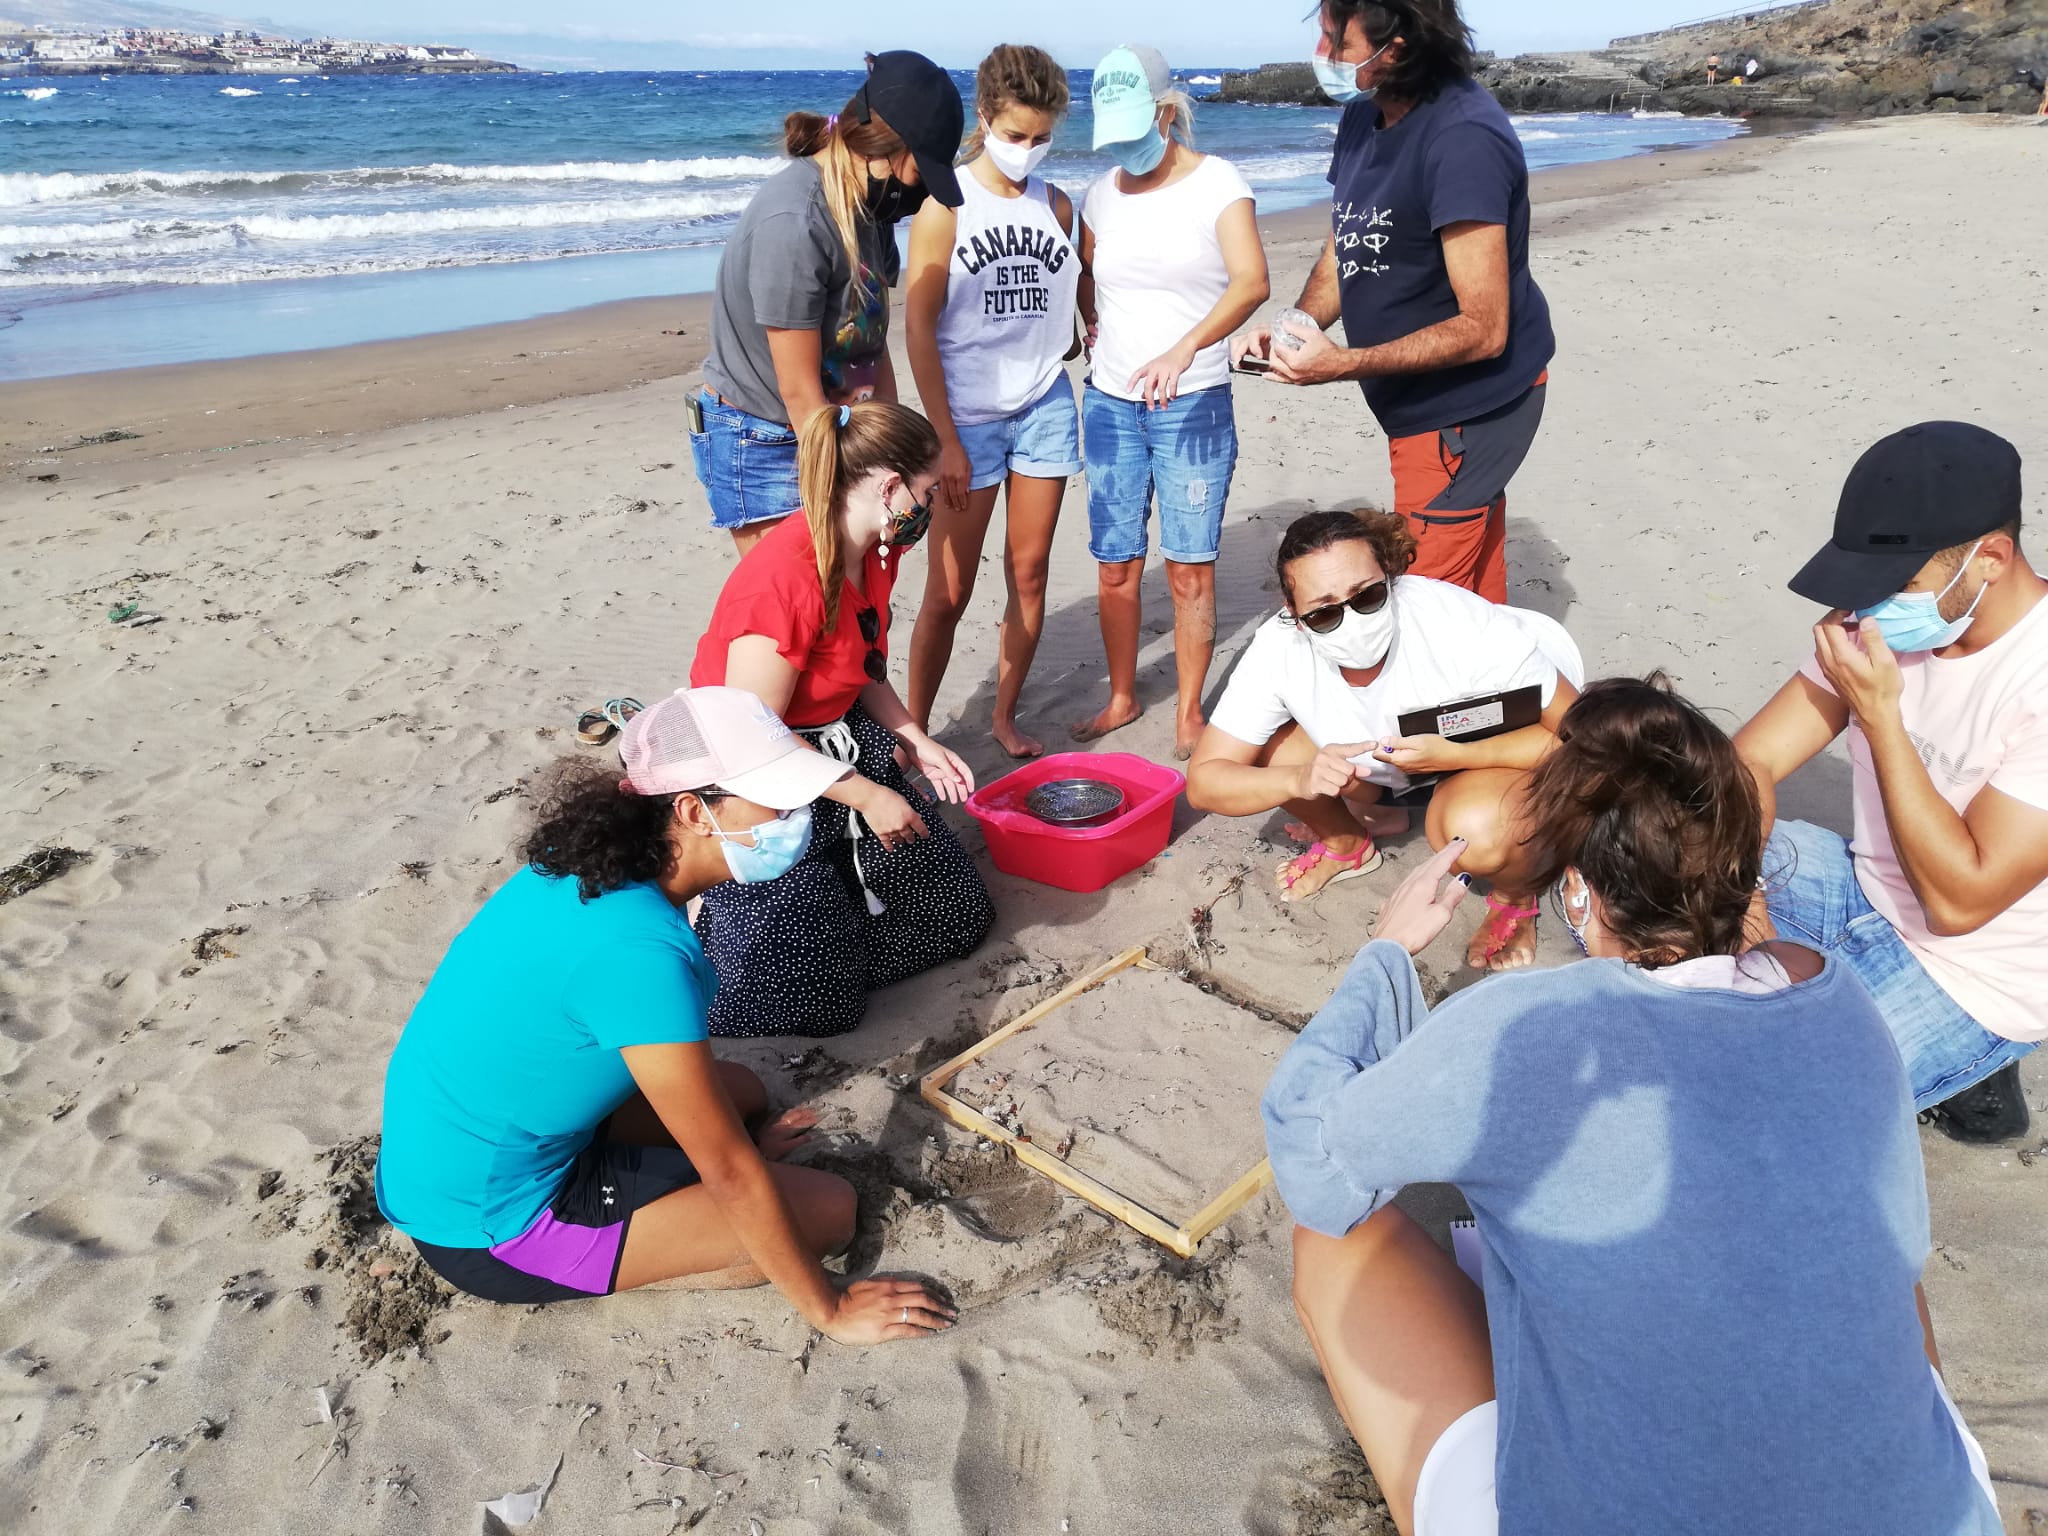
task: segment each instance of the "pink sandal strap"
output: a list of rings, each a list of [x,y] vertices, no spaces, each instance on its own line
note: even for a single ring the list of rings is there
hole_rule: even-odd
[[[1488,913],[1484,931],[1485,943],[1483,954],[1489,960],[1507,946],[1521,920],[1540,917],[1540,903],[1534,901],[1524,906],[1495,892],[1488,892],[1485,898]]]
[[[1289,860],[1287,864],[1289,889],[1319,863],[1326,860],[1336,864],[1342,869],[1358,869],[1375,850],[1371,840],[1367,839],[1354,855],[1347,856],[1334,853],[1322,841],[1317,841],[1302,853]]]

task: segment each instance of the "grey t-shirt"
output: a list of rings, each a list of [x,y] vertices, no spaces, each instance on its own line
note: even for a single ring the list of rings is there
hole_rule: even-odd
[[[707,384],[729,403],[752,415],[788,425],[788,414],[778,391],[765,329],[817,329],[821,335],[823,384],[828,399],[850,398],[873,379],[874,360],[885,349],[889,314],[888,291],[900,267],[892,227],[859,220],[861,264],[856,276],[828,208],[817,163],[800,158],[768,179],[747,207],[724,252],[715,283],[711,348],[703,371]]]

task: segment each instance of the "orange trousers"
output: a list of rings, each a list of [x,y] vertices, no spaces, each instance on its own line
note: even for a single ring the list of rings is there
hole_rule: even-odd
[[[1397,511],[1406,517],[1419,547],[1411,572],[1466,588],[1495,603],[1506,603],[1505,532],[1507,497],[1504,491],[1485,507],[1469,510],[1431,510],[1429,505],[1450,488],[1464,459],[1447,448],[1441,432],[1434,431],[1388,440]],[[1547,384],[1547,371],[1534,383]]]

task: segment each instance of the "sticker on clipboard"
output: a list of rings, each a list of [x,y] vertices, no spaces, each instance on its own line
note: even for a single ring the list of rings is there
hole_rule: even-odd
[[[1436,733],[1448,737],[1466,736],[1479,731],[1498,728],[1505,723],[1505,705],[1501,699],[1495,698],[1476,705],[1449,708],[1437,715]]]

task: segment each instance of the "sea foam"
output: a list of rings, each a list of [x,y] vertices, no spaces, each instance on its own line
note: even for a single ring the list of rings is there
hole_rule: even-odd
[[[583,181],[659,185],[704,180],[751,180],[775,173],[790,162],[778,157],[734,156],[621,162],[601,161],[469,166],[441,163],[412,166],[354,167],[330,170],[207,169],[179,171],[139,170],[97,173],[0,173],[0,207],[33,205],[128,193],[210,193],[248,187],[343,189],[351,187],[479,183],[537,183]]]

